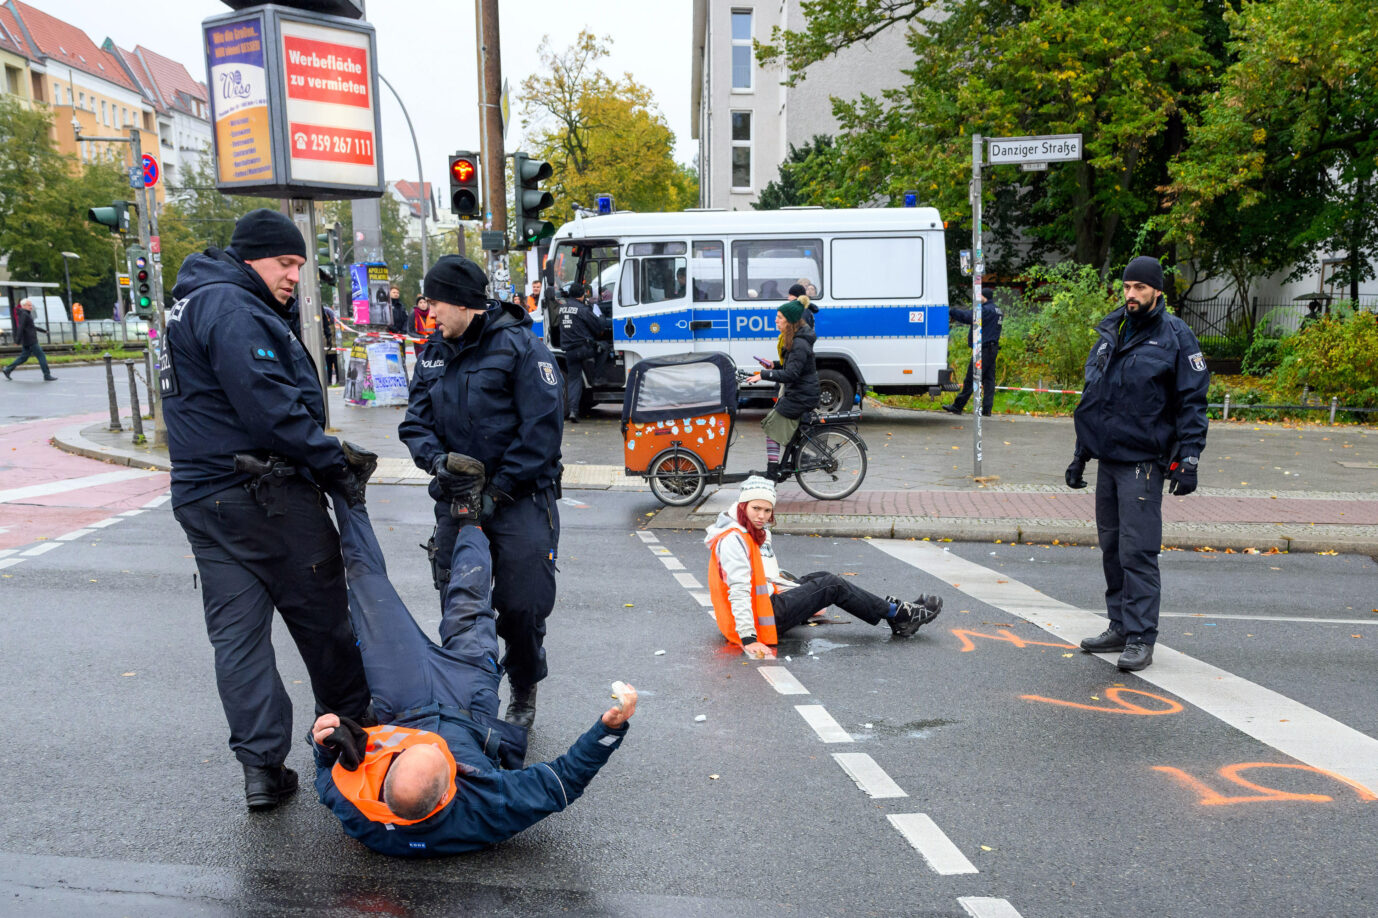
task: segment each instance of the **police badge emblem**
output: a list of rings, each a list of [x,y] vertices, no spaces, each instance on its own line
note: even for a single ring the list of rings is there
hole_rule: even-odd
[[[1189,361],[1193,369],[1198,372],[1204,372],[1206,367],[1203,355],[1200,351],[1189,356]]]
[[[557,379],[554,365],[548,362],[538,362],[541,377],[546,384],[553,386],[557,385]]]

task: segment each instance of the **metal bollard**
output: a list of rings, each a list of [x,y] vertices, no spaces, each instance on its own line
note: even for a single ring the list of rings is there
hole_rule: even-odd
[[[1336,414],[1338,403],[1338,397],[1332,397],[1330,405],[1329,416],[1329,424],[1334,425],[1336,421]]]
[[[116,393],[111,354],[106,351],[103,356],[107,373],[107,381],[110,418],[109,431],[118,432],[123,430],[119,417],[119,411]]]
[[[154,396],[153,390],[157,375],[155,371],[153,356],[151,350],[145,349],[146,388],[147,396],[149,403],[149,414],[150,418],[156,417],[157,406],[157,401]]]
[[[125,363],[128,372],[131,401],[131,412],[133,428],[133,441],[135,445],[142,445],[146,443],[146,438],[143,432],[142,417],[137,389],[137,378],[133,361],[126,359]]]
[[[1228,420],[1230,404],[1230,396],[1228,392],[1224,396],[1223,403],[1222,420]]]

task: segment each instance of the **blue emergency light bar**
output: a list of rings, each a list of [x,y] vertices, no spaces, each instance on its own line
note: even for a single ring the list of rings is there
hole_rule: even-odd
[[[596,197],[596,206],[598,215],[608,215],[613,213],[614,205],[614,200],[612,194],[598,194]]]
[[[919,202],[918,192],[913,190],[903,192],[903,206],[907,208],[917,207]]]

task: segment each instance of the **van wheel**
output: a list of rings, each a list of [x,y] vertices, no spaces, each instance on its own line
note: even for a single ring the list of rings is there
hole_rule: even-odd
[[[839,371],[828,369],[818,370],[820,389],[820,404],[818,410],[820,414],[829,415],[851,410],[856,391],[849,378]]]

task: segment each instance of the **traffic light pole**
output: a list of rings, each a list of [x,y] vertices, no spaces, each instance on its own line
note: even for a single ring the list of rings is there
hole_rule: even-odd
[[[325,346],[318,264],[315,243],[317,233],[314,202],[308,199],[293,198],[281,200],[282,212],[293,220],[305,240],[311,240],[311,244],[305,246],[306,262],[301,268],[296,292],[302,344],[314,361],[323,397],[326,427],[330,427],[329,414],[329,396],[326,377]]]
[[[485,202],[488,209],[488,228],[506,236],[507,224],[505,169],[506,163],[502,127],[501,102],[501,69],[498,0],[475,0],[476,7],[479,56],[480,118],[482,129],[481,163],[485,171]],[[498,261],[497,253],[489,251],[487,268],[491,283]]]

